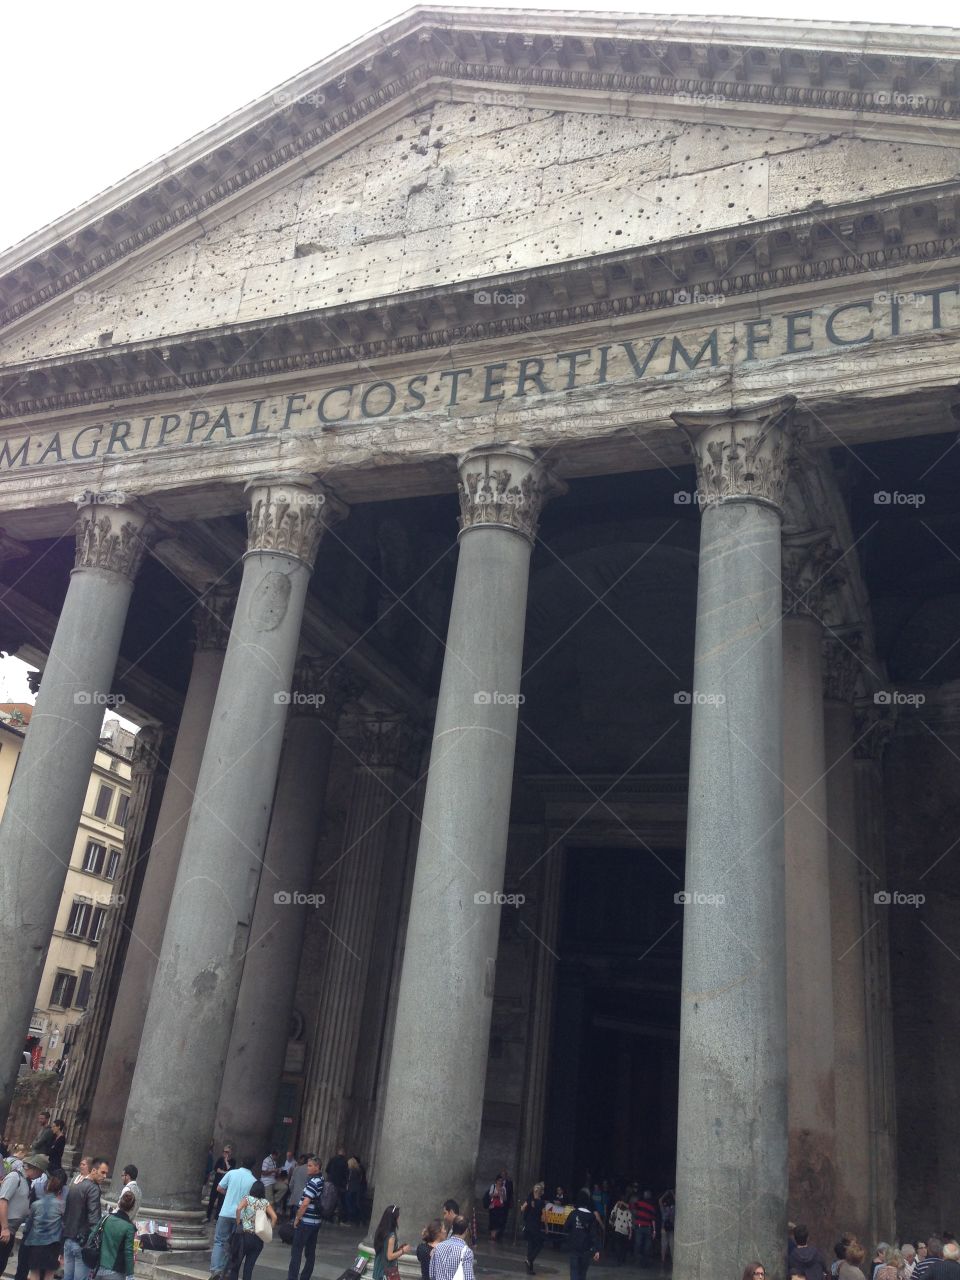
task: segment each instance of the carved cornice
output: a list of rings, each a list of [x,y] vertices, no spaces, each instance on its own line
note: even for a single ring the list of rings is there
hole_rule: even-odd
[[[856,631],[843,636],[832,633],[825,634],[822,643],[824,699],[852,704],[856,695],[858,682],[866,667],[860,655],[863,650],[863,636]]]
[[[529,29],[502,13],[488,30],[474,28],[454,12],[439,14],[434,26],[425,16],[413,30],[388,33],[374,52],[367,48],[356,65],[320,66],[313,84],[300,78],[298,92],[275,94],[271,103],[259,104],[264,117],[249,119],[228,139],[211,130],[210,151],[171,156],[156,180],[133,189],[25,263],[20,263],[0,280],[0,324],[16,319],[180,226],[195,223],[219,205],[394,102],[423,102],[435,80],[437,95],[450,80],[526,89],[583,91],[748,106],[795,113],[805,110],[846,112],[883,118],[938,122],[960,119],[956,61],[934,55],[873,52],[873,44],[844,52],[813,48],[804,40],[772,48],[769,43],[750,44],[751,28],[696,44],[687,38],[645,39],[618,18],[613,24],[597,16],[592,35],[552,35]]]
[[[143,397],[282,374],[314,371],[420,352],[447,351],[451,345],[564,329],[570,326],[667,310],[683,316],[711,311],[696,299],[755,297],[757,292],[886,272],[895,268],[960,260],[960,239],[951,233],[960,212],[960,184],[946,184],[939,194],[884,196],[818,213],[795,215],[643,247],[555,263],[543,268],[444,286],[442,298],[432,289],[326,308],[321,317],[311,313],[284,317],[284,322],[244,325],[141,345],[8,366],[0,374],[0,420]],[[520,281],[528,303],[521,309],[507,303],[476,304],[477,289],[509,297]]]
[[[846,581],[846,576],[838,564],[841,554],[835,545],[832,530],[826,529],[784,535],[782,541],[783,613],[788,616],[807,616],[822,622],[825,599]]]
[[[110,495],[101,495],[109,501],[85,501],[79,508],[76,539],[75,571],[94,569],[105,570],[128,578],[131,582],[135,579],[147,547],[146,517],[129,507],[109,500]]]
[[[391,768],[402,767],[412,777],[417,777],[424,736],[422,728],[405,717],[376,714],[360,717],[357,724],[360,736],[360,752],[365,766],[376,768]]]
[[[210,650],[225,651],[228,643],[233,614],[236,602],[236,592],[233,588],[221,585],[206,592],[197,602],[193,609],[194,641],[194,648],[201,651]]]
[[[533,542],[536,538],[540,514],[545,503],[552,496],[566,491],[566,486],[539,462],[532,451],[521,446],[491,445],[472,450],[458,458],[460,512],[459,525],[461,536],[469,530],[482,527],[497,527],[519,533]]]
[[[792,443],[792,415],[796,400],[792,395],[744,407],[734,407],[722,412],[692,413],[675,412],[671,416],[687,437],[694,457],[701,508],[726,502],[752,500],[782,510]]]
[[[330,490],[311,478],[253,480],[246,485],[250,503],[247,519],[248,533],[248,555],[269,552],[282,554],[299,559],[311,570],[323,534],[328,527],[345,517],[347,509]]]

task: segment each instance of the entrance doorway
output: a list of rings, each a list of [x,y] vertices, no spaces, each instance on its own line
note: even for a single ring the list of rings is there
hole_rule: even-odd
[[[557,987],[544,1142],[544,1164],[548,1198],[559,1184],[572,1196],[589,1174],[592,1181],[607,1179],[613,1192],[630,1179],[658,1193],[674,1186],[679,1057],[682,908],[673,898],[683,887],[683,851],[642,848],[571,848],[567,849],[558,941]]]

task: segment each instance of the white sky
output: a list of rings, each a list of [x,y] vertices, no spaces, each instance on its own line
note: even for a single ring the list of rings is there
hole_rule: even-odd
[[[0,201],[0,247],[9,246],[322,58],[406,10],[404,0],[323,0],[309,5],[302,0],[234,0],[228,4],[202,0],[167,0],[161,5],[138,5],[126,0],[49,0],[43,4],[12,0],[4,7],[4,72],[0,82],[4,200]],[[594,5],[556,0],[546,5],[499,0],[504,7],[581,9],[595,7],[641,13],[756,16],[960,26],[956,0],[808,0],[799,9],[780,0],[652,0]]]

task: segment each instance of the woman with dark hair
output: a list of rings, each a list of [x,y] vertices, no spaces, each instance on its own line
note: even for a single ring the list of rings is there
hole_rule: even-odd
[[[744,1270],[742,1280],[765,1280],[765,1269],[762,1263],[756,1262],[747,1266]]]
[[[416,1249],[416,1255],[421,1267],[422,1280],[430,1280],[430,1262],[434,1247],[445,1235],[443,1223],[440,1219],[436,1219],[425,1226],[421,1234],[421,1242]]]
[[[129,1215],[134,1209],[136,1198],[133,1192],[125,1189],[120,1197],[117,1211],[104,1219],[100,1248],[100,1259],[96,1274],[99,1280],[123,1280],[134,1275],[134,1264],[133,1249],[135,1229]]]
[[[484,1198],[485,1206],[488,1211],[488,1222],[490,1239],[494,1242],[499,1242],[505,1226],[509,1209],[506,1186],[502,1174],[498,1174],[494,1181],[489,1187]]]
[[[53,1118],[50,1123],[54,1136],[49,1155],[49,1166],[51,1172],[62,1169],[62,1159],[65,1147],[65,1127],[62,1118]]]
[[[375,1232],[373,1241],[375,1253],[372,1280],[388,1280],[399,1273],[396,1265],[400,1258],[410,1251],[408,1244],[398,1244],[399,1205],[388,1205],[384,1210]]]
[[[263,1248],[264,1242],[255,1233],[257,1209],[264,1209],[273,1227],[277,1225],[277,1215],[273,1206],[268,1199],[265,1187],[261,1180],[255,1180],[246,1196],[239,1202],[236,1213],[240,1243],[236,1264],[227,1269],[238,1275],[242,1263],[242,1280],[251,1280],[255,1263]]]

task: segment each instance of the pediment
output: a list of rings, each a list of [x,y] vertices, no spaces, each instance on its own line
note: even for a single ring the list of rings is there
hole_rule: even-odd
[[[11,326],[0,340],[0,361],[8,366],[277,321],[357,305],[453,287],[509,274],[523,303],[524,279],[564,264],[637,249],[671,245],[693,236],[739,227],[749,234],[776,220],[872,196],[931,188],[960,178],[960,150],[934,144],[922,129],[914,143],[878,139],[869,124],[843,133],[801,127],[795,119],[784,119],[780,128],[745,126],[721,111],[675,114],[663,103],[629,115],[588,99],[546,109],[522,96],[460,87],[419,110],[395,115],[374,132],[305,171],[299,162],[271,177],[271,191],[227,216],[228,208],[181,231],[176,247],[101,273],[59,300],[34,321]]]

